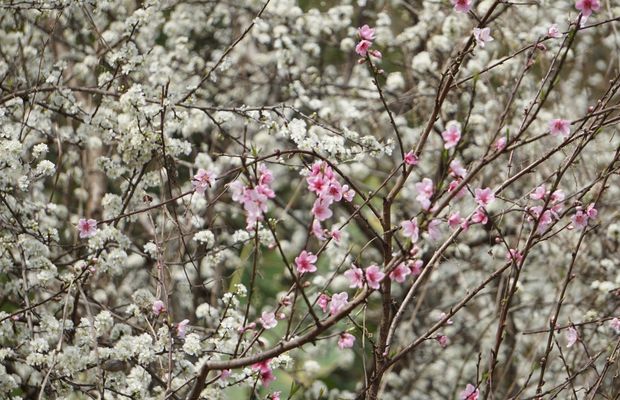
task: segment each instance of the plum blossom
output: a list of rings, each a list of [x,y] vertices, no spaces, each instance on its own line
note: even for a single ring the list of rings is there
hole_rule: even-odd
[[[311,233],[319,240],[325,240],[325,237],[323,229],[322,229],[320,221],[318,219],[314,219],[312,225]]]
[[[187,319],[185,319],[178,323],[177,328],[177,336],[180,338],[185,338],[186,333],[186,329],[190,321]]]
[[[486,213],[482,207],[478,207],[474,212],[472,215],[471,220],[474,224],[481,224],[485,225],[488,221],[488,217]]]
[[[342,239],[342,233],[339,229],[335,228],[333,228],[329,234],[334,241],[338,244],[339,244]]]
[[[474,36],[475,39],[478,45],[482,48],[484,48],[486,44],[487,43],[494,40],[492,36],[491,38],[490,32],[490,28],[488,27],[484,27],[486,28],[474,28],[473,32]]]
[[[419,194],[416,196],[416,200],[421,203],[423,209],[427,210],[430,206],[431,202],[430,200],[433,195],[434,188],[433,187],[433,180],[424,177],[422,181],[415,184],[416,192]]]
[[[349,348],[353,347],[354,344],[356,339],[355,336],[349,333],[345,332],[344,332],[339,336],[338,343],[338,347],[341,349]]]
[[[449,340],[448,336],[440,334],[435,338],[438,342],[442,348],[446,348],[449,344],[450,340]]]
[[[97,230],[97,221],[93,219],[85,219],[83,218],[78,221],[77,228],[79,233],[79,237],[83,239],[91,237],[95,235]]]
[[[454,10],[458,12],[465,13],[469,12],[472,6],[472,0],[450,0],[454,7]]]
[[[477,188],[476,188],[474,192],[476,202],[482,207],[486,207],[490,204],[495,200],[495,196],[493,190],[489,188],[483,188],[485,189]]]
[[[593,11],[595,12],[599,10],[601,6],[599,0],[577,0],[575,6],[576,9],[580,11],[583,16],[587,18],[591,15]]]
[[[361,40],[356,46],[355,50],[357,54],[361,56],[361,57],[365,57],[367,54],[369,49],[372,45],[372,42],[368,40]]]
[[[409,264],[409,266],[412,276],[415,276],[413,277],[420,275],[421,271],[422,268],[424,264],[422,260],[417,260]]]
[[[358,34],[361,39],[370,41],[374,40],[376,36],[374,28],[371,28],[366,24],[359,28],[358,29]]]
[[[318,198],[320,199],[316,199],[312,208],[312,213],[318,221],[323,221],[330,218],[334,214],[329,207],[329,205],[326,200]]]
[[[552,38],[560,38],[562,35],[558,28],[558,25],[556,24],[552,24],[548,29],[548,36]]]
[[[204,194],[207,188],[213,186],[215,179],[215,175],[213,172],[204,170],[205,169],[200,168],[194,176],[192,180],[192,185],[196,193]]]
[[[620,334],[620,318],[616,318],[618,317],[614,318],[610,321],[610,327],[614,330],[616,334]]]
[[[152,309],[153,314],[157,316],[166,311],[164,302],[160,300],[156,300],[153,302]]]
[[[455,121],[450,121],[445,131],[441,135],[444,141],[444,148],[449,149],[455,147],[461,138],[461,134],[459,124]]]
[[[327,309],[330,301],[330,297],[327,295],[323,293],[318,297],[317,303],[323,312],[327,312]]]
[[[270,329],[274,328],[277,324],[277,320],[274,313],[272,312],[263,312],[259,321],[263,326],[264,329]]]
[[[516,263],[520,263],[523,259],[523,255],[519,251],[518,249],[509,249],[509,250],[506,255],[506,260],[508,261],[512,261]]]
[[[562,119],[553,119],[549,124],[549,128],[551,136],[556,136],[561,135],[564,139],[570,135],[570,125],[571,125],[570,121]]]
[[[534,200],[543,200],[547,194],[548,193],[544,185],[540,185],[531,193],[529,197]]]
[[[418,158],[413,151],[409,151],[409,152],[405,154],[404,159],[405,164],[414,166],[418,164],[419,160]]]
[[[451,229],[457,229],[463,223],[464,219],[460,216],[460,212],[457,211],[453,213],[448,217],[448,224]]]
[[[280,400],[281,398],[281,391],[276,391],[269,395],[268,394],[268,399],[271,400]]]
[[[258,183],[255,187],[245,186],[241,181],[237,180],[229,184],[232,200],[242,204],[246,213],[246,230],[253,231],[257,222],[263,220],[263,215],[268,209],[267,203],[269,199],[274,198],[275,194],[269,186],[273,179],[272,173],[262,163],[258,167],[259,176]]]
[[[380,288],[380,282],[384,279],[385,275],[380,269],[380,267],[376,265],[372,265],[365,269],[365,275],[366,281],[369,287],[376,290]]]
[[[352,201],[355,195],[355,191],[350,189],[348,185],[340,185],[332,168],[325,161],[317,161],[312,165],[310,173],[306,179],[309,191],[316,194],[317,198],[314,203],[311,211],[316,220],[320,221],[324,221],[332,217],[333,213],[330,208],[333,203],[341,201],[343,199],[348,202]],[[313,233],[322,241],[323,235],[319,233],[318,227],[313,225]]]
[[[569,327],[567,330],[565,335],[567,340],[567,348],[571,347],[578,341],[579,337],[577,330],[573,327]]]
[[[591,203],[584,211],[579,207],[576,212],[571,218],[574,227],[581,229],[585,228],[587,226],[590,219],[595,219],[599,213],[595,207],[594,203]]]
[[[232,371],[229,369],[224,369],[226,370],[222,370],[219,377],[220,380],[225,381],[230,377]]]
[[[297,272],[300,274],[311,272],[314,272],[318,269],[315,265],[317,258],[313,253],[303,250],[295,260]]]
[[[475,387],[475,386],[471,384],[467,384],[465,389],[460,393],[459,398],[461,400],[478,400],[479,394],[479,389]]]
[[[352,264],[351,268],[344,272],[344,276],[348,279],[350,284],[350,288],[359,288],[363,287],[364,274],[362,269]]]
[[[348,293],[346,292],[340,292],[342,293],[334,294],[332,297],[330,304],[330,315],[334,315],[340,312],[348,303]]]
[[[404,221],[400,224],[403,230],[403,236],[411,239],[412,243],[418,242],[419,236],[419,229],[417,219],[413,218],[414,219]]]
[[[461,163],[458,159],[455,159],[450,162],[449,166],[449,170],[450,174],[456,178],[464,178],[467,174],[467,170],[463,167]]]
[[[507,141],[506,137],[502,136],[503,137],[498,138],[494,144],[494,147],[496,151],[500,151],[502,150],[506,147],[507,143]]]
[[[406,280],[407,276],[411,274],[411,272],[410,268],[405,265],[405,263],[399,263],[389,275],[390,279],[394,281],[399,283],[403,283]]]
[[[440,220],[436,219],[429,221],[427,228],[427,231],[429,236],[431,240],[436,241],[440,239],[441,237],[441,233],[440,226],[442,223]]]
[[[259,376],[261,380],[262,385],[265,387],[269,386],[271,382],[277,379],[276,378],[272,371],[271,367],[269,365],[271,358],[251,365],[252,369],[259,372]]]

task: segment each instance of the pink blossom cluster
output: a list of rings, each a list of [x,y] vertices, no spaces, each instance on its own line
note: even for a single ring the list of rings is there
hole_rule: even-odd
[[[559,219],[559,214],[563,211],[565,195],[562,190],[557,190],[552,193],[550,193],[543,184],[534,190],[530,195],[530,199],[543,201],[550,195],[549,203],[551,207],[548,209],[543,209],[543,205],[534,206],[529,208],[530,215],[529,218],[531,220],[538,219],[538,232],[540,233],[544,232],[553,221]]]
[[[246,229],[250,231],[254,230],[256,223],[263,220],[263,215],[268,209],[267,203],[269,199],[274,198],[275,194],[270,185],[273,181],[273,175],[269,169],[263,164],[259,164],[258,169],[258,181],[257,185],[253,187],[244,185],[241,181],[237,180],[231,183],[229,187],[232,193],[232,200],[242,204],[246,213]]]
[[[312,229],[313,234],[322,241],[325,238],[320,223],[330,218],[333,214],[331,209],[331,205],[344,199],[348,202],[352,201],[355,195],[355,191],[345,184],[343,185],[339,182],[332,168],[325,161],[318,161],[313,164],[309,175],[306,179],[308,186],[308,190],[317,196],[311,211],[314,218]],[[331,235],[336,241],[340,240],[340,232],[336,230],[332,230]]]
[[[365,281],[369,287],[376,290],[380,288],[380,283],[385,277],[385,273],[381,271],[380,267],[376,265],[372,265],[363,270],[355,265],[352,265],[351,268],[344,273],[345,277],[349,280],[350,286],[352,288],[362,288]]]
[[[370,49],[376,36],[374,28],[370,28],[368,25],[364,25],[358,29],[358,35],[360,39],[355,49],[357,54],[361,56],[361,57],[365,57],[369,54],[374,57],[380,59],[382,58],[382,53],[378,50],[373,49],[373,50]]]
[[[595,207],[594,203],[590,203],[585,210],[581,207],[577,207],[577,211],[571,218],[572,223],[575,228],[579,229],[583,229],[587,226],[590,219],[594,219],[598,216],[598,212]]]

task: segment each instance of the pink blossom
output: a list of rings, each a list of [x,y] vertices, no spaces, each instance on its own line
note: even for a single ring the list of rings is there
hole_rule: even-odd
[[[219,379],[225,381],[229,378],[231,374],[231,370],[230,369],[226,369],[221,371]]]
[[[566,332],[567,346],[569,348],[575,344],[579,338],[579,336],[577,330],[573,327],[569,327]]]
[[[404,159],[405,164],[414,166],[418,164],[419,160],[418,158],[413,151],[409,151],[409,152],[405,154]]]
[[[549,124],[549,128],[551,136],[556,136],[560,135],[564,138],[570,135],[570,121],[562,119],[553,119]]]
[[[509,249],[508,253],[507,251],[506,257],[507,261],[512,261],[516,263],[522,262],[523,256],[518,250],[519,249]]]
[[[78,220],[77,228],[79,232],[79,237],[83,239],[91,237],[95,235],[97,230],[97,221],[93,219],[82,219],[84,218]]]
[[[419,229],[417,219],[413,218],[414,219],[404,221],[400,224],[403,230],[403,236],[410,238],[413,243],[417,242],[419,238]]]
[[[365,269],[365,275],[366,281],[369,287],[376,290],[380,288],[380,282],[384,279],[385,275],[380,269],[380,267],[376,265],[372,265]]]
[[[562,35],[558,28],[557,24],[553,24],[549,27],[548,32],[548,36],[552,38],[558,38],[562,36]]]
[[[429,236],[431,240],[436,241],[440,239],[441,237],[441,232],[439,228],[442,222],[437,219],[435,219],[430,221],[427,227]]]
[[[422,260],[417,260],[412,263],[409,266],[412,276],[418,276],[421,272],[421,270],[424,264]]]
[[[396,281],[394,282],[402,283],[406,280],[407,276],[411,274],[411,271],[409,267],[408,267],[403,263],[399,263],[392,272],[390,272],[389,276],[391,280]]]
[[[584,229],[588,224],[588,219],[589,219],[587,214],[580,210],[579,210],[571,217],[571,221],[572,221],[574,227],[578,229]]]
[[[445,335],[439,335],[434,339],[436,339],[442,348],[446,348],[450,342],[448,337]]]
[[[268,359],[253,364],[251,365],[251,369],[253,370],[262,372],[271,371],[271,368],[269,364],[271,360],[272,359]]]
[[[450,174],[456,178],[463,178],[466,176],[467,172],[466,170],[458,159],[455,159],[450,162],[449,167]]]
[[[358,34],[360,38],[364,40],[371,41],[375,39],[375,29],[370,27],[366,24],[359,28],[358,29]]]
[[[319,198],[315,200],[312,210],[312,213],[318,221],[323,221],[331,217],[333,213],[329,207],[329,203],[323,199]]]
[[[327,312],[327,309],[330,301],[330,297],[327,295],[323,293],[318,297],[317,303],[323,312]]]
[[[357,54],[361,56],[362,57],[366,57],[367,54],[369,49],[372,45],[372,42],[371,42],[367,40],[361,40],[356,46],[355,50]]]
[[[441,320],[445,319],[447,316],[448,315],[444,312],[441,312],[438,319]],[[448,325],[452,325],[453,323],[453,321],[452,320],[448,318],[445,322]]]
[[[480,189],[482,188],[476,188],[474,192],[475,194],[475,199],[478,204],[483,207],[487,206],[495,200],[495,196],[493,190],[489,188]]]
[[[586,209],[586,213],[589,219],[596,219],[598,214],[598,212],[596,208],[594,203],[592,203],[588,205]]]
[[[321,225],[320,221],[318,219],[314,219],[312,225],[311,233],[319,240],[325,240],[325,236],[323,231]]]
[[[341,349],[349,348],[353,347],[354,344],[356,339],[355,336],[349,333],[345,332],[344,332],[339,336],[338,343],[338,347]]]
[[[471,221],[475,224],[481,224],[485,225],[488,221],[488,217],[486,213],[483,208],[480,207],[476,209],[471,218]]]
[[[448,217],[448,224],[451,229],[456,229],[460,226],[463,221],[463,218],[461,217],[459,212],[458,211],[453,213]]]
[[[547,191],[544,185],[540,185],[530,194],[530,198],[534,200],[542,200],[546,197]]]
[[[452,181],[451,181],[448,187],[448,192],[452,192],[455,191],[460,184],[461,183],[461,179],[457,179]],[[455,199],[459,199],[463,197],[467,194],[467,191],[465,186],[464,186],[459,189],[459,190],[455,196]]]
[[[281,392],[282,391],[276,391],[269,395],[268,394],[268,399],[271,400],[280,400]]]
[[[472,0],[451,0],[451,1],[454,6],[454,10],[458,12],[465,13],[469,12],[472,6]]]
[[[274,328],[277,324],[277,321],[274,313],[272,312],[263,312],[259,321],[263,326],[264,329],[270,329]]]
[[[272,382],[276,380],[276,378],[271,369],[267,371],[262,371],[260,372],[260,376],[261,382],[263,387],[268,387],[271,383]]]
[[[451,121],[448,125],[447,129],[441,134],[444,141],[444,148],[449,149],[455,147],[461,138],[461,134],[459,126],[455,121]]]
[[[192,185],[196,192],[200,194],[204,194],[207,188],[213,186],[215,179],[215,175],[213,172],[207,171],[201,168],[197,172],[197,174],[193,177],[192,181]]]
[[[486,44],[487,43],[494,40],[490,35],[490,30],[489,26],[484,28],[474,28],[473,32],[474,36],[475,39],[478,45],[482,48],[484,48]]]
[[[330,233],[330,235],[334,241],[338,244],[339,244],[342,239],[342,233],[339,229],[335,228],[334,227]]]
[[[189,324],[189,320],[188,319],[184,319],[184,320],[178,323],[177,328],[177,336],[180,338],[185,338],[187,325]]]
[[[506,138],[502,136],[503,137],[498,138],[495,143],[494,146],[496,151],[500,151],[504,149],[505,148],[507,143],[507,139]]]
[[[317,269],[315,265],[317,258],[313,253],[303,250],[295,260],[297,272],[300,274],[303,274],[309,272],[315,272]]]
[[[348,293],[346,292],[340,292],[342,293],[334,294],[332,297],[330,304],[330,315],[334,315],[340,312],[348,303]]]
[[[478,400],[479,394],[479,389],[475,387],[475,386],[471,384],[467,384],[465,390],[464,390],[460,393],[459,398],[461,400]]]
[[[159,300],[156,300],[153,302],[152,309],[153,314],[157,316],[166,311],[165,306],[163,301]]]
[[[359,288],[363,287],[364,274],[362,269],[352,264],[351,268],[344,272],[344,276],[349,280],[350,286],[352,288]]]
[[[424,177],[422,181],[415,184],[416,191],[418,194],[415,199],[420,202],[423,209],[427,210],[430,206],[431,203],[430,198],[432,197],[434,188],[433,187],[433,180]]]
[[[616,317],[617,318],[613,318],[610,322],[610,327],[614,330],[616,334],[620,334],[620,319]]]
[[[576,9],[581,11],[582,15],[587,18],[591,15],[593,11],[598,11],[600,8],[600,4],[599,0],[577,0],[575,6]]]
[[[343,185],[343,197],[347,202],[351,202],[354,198],[355,195],[355,191],[353,189],[349,189],[348,185]]]

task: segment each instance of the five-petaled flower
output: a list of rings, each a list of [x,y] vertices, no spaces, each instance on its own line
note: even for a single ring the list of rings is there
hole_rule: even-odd
[[[296,268],[298,273],[303,274],[309,272],[314,272],[318,269],[315,265],[317,258],[313,253],[303,250],[299,255],[299,256],[295,258]]]
[[[83,219],[83,218],[78,221],[77,228],[79,233],[79,237],[83,239],[91,237],[95,235],[97,230],[97,221],[93,219]]]
[[[369,287],[376,290],[380,288],[380,282],[384,279],[385,275],[381,270],[379,266],[375,265],[367,267],[365,271],[365,275],[366,281]]]
[[[153,303],[152,308],[152,312],[157,316],[166,311],[165,306],[165,304],[160,300],[155,300]]]
[[[448,125],[445,131],[441,134],[444,141],[444,148],[449,149],[455,147],[461,138],[461,134],[459,124],[452,120]]]
[[[333,315],[339,313],[348,303],[348,293],[346,292],[342,292],[333,295],[330,304],[330,314]]]
[[[338,343],[338,347],[341,349],[349,348],[353,347],[356,337],[350,333],[344,332],[339,336]]]
[[[484,48],[486,44],[487,43],[494,40],[492,36],[491,38],[490,32],[490,28],[488,27],[484,27],[486,28],[474,28],[473,32],[475,40],[480,47]]]
[[[564,139],[570,135],[570,121],[562,119],[553,119],[549,124],[549,128],[551,136],[556,136],[561,135]]]
[[[400,224],[403,230],[403,236],[410,238],[413,243],[417,242],[419,238],[419,229],[417,219],[413,218],[414,219],[404,221]]]
[[[495,199],[495,197],[494,193],[492,189],[488,188],[480,189],[482,188],[476,188],[474,194],[475,192],[475,199],[478,204],[483,207],[485,207],[492,203]]]
[[[192,185],[195,191],[200,194],[204,194],[207,188],[213,186],[215,179],[215,175],[213,172],[207,171],[201,168],[193,178],[192,181]]]
[[[364,274],[362,269],[352,264],[351,268],[344,272],[344,276],[348,279],[351,288],[359,288],[363,287]]]
[[[274,313],[265,311],[261,315],[261,319],[260,317],[259,321],[263,326],[264,329],[269,329],[274,328],[277,324],[277,320]]]
[[[371,41],[375,39],[375,29],[370,27],[366,24],[359,28],[358,29],[358,34],[362,40],[364,40]]]

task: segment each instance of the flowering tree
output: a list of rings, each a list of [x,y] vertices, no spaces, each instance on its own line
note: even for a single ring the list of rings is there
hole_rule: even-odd
[[[0,5],[0,280],[0,398],[199,399],[394,399],[617,398],[620,394],[620,223],[618,219],[620,145],[616,124],[620,121],[620,7],[612,0],[444,0],[340,1],[250,0],[246,1],[9,0]]]

